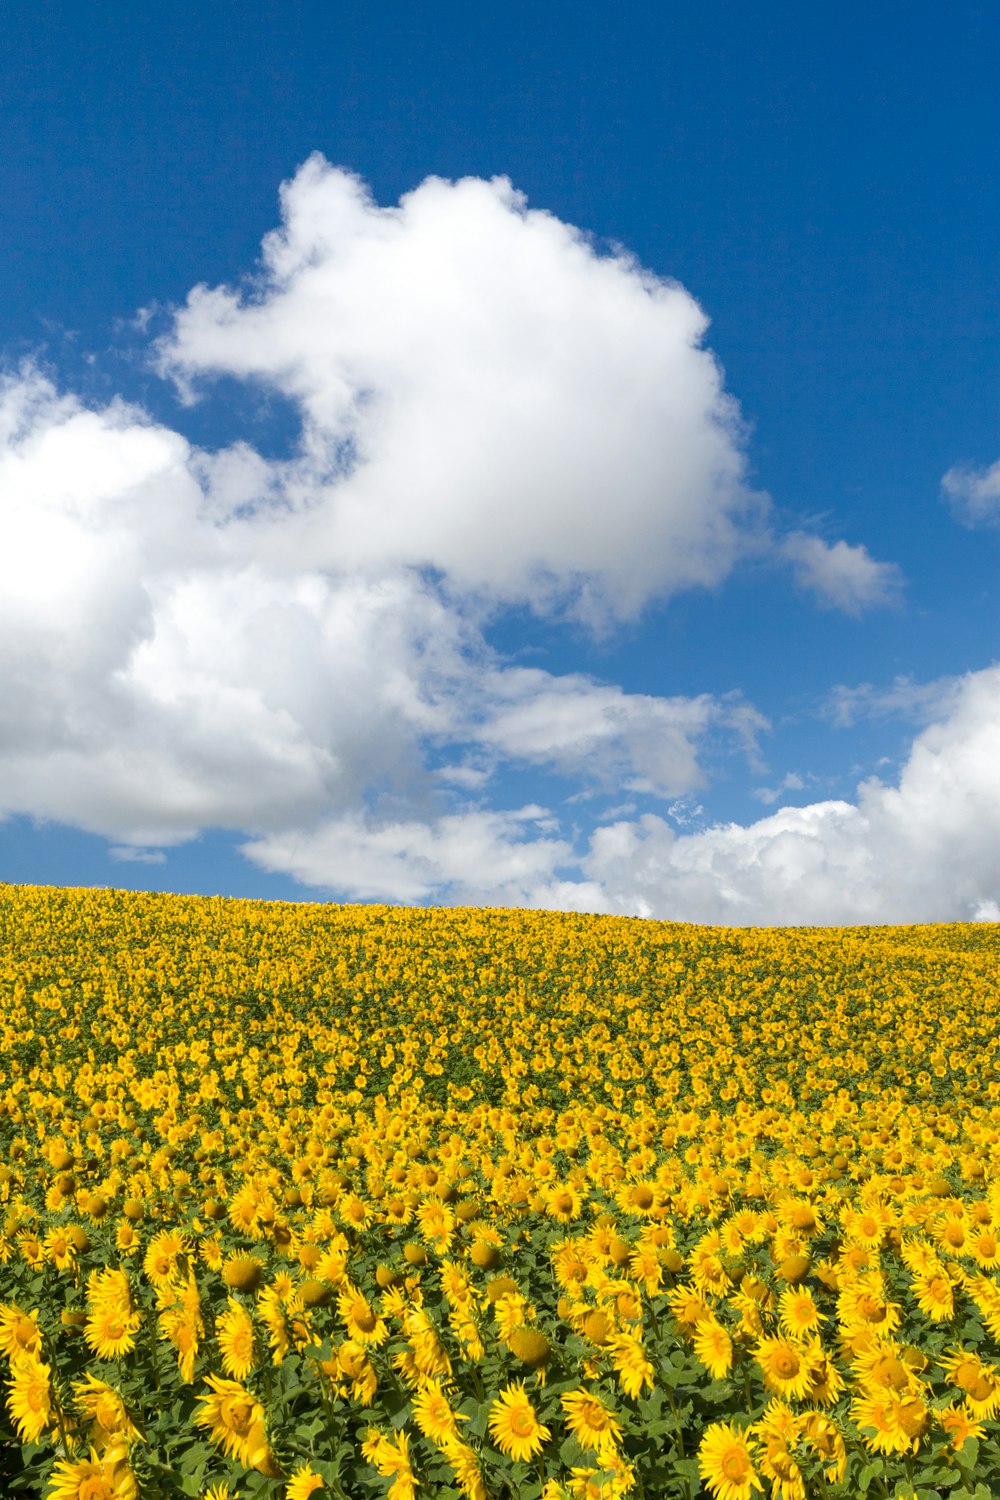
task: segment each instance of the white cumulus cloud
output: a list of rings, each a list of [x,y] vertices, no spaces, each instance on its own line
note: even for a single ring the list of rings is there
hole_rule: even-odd
[[[268,548],[310,550],[318,565],[367,569],[391,563],[439,568],[456,589],[542,608],[566,607],[581,617],[633,616],[650,598],[721,581],[741,554],[759,545],[765,502],[745,485],[742,423],[715,359],[703,345],[708,319],[688,292],[645,271],[625,255],[600,256],[580,232],[546,212],[530,209],[506,179],[427,180],[392,209],[377,206],[360,180],[315,155],[282,190],[283,225],[265,239],[261,274],[244,289],[196,287],[160,347],[160,368],[190,388],[204,378],[225,374],[261,381],[292,398],[303,416],[304,458],[284,479],[295,512],[282,514]]]
[[[617,777],[667,795],[702,783],[699,748],[712,737],[749,751],[764,721],[743,700],[629,694],[580,672],[561,676],[509,666],[487,647],[475,615],[414,568],[388,562],[378,571],[319,567],[304,536],[274,564],[260,538],[278,527],[271,510],[257,523],[247,503],[273,482],[267,464],[243,445],[208,455],[124,402],[91,411],[29,369],[0,385],[0,813],[24,813],[113,838],[116,850],[176,844],[214,826],[265,835],[353,816],[375,795],[409,799],[409,817],[441,818],[448,789],[480,792],[508,761],[554,770],[587,786]]]
[[[239,831],[256,862],[341,894],[399,900],[442,898],[638,911],[654,898],[648,861],[666,861],[658,908],[669,914],[674,866],[696,909],[708,834],[662,835],[656,814],[599,828],[585,852],[553,811],[497,788],[511,767],[561,777],[578,799],[604,793],[673,800],[667,814],[682,827],[714,756],[737,752],[759,769],[756,744],[768,724],[740,695],[630,693],[581,671],[558,674],[513,665],[486,644],[485,625],[508,605],[606,630],[683,589],[718,586],[744,556],[779,552],[821,601],[853,613],[890,597],[897,575],[862,549],[798,534],[776,543],[768,501],[747,484],[744,425],[705,339],[707,318],[689,293],[621,254],[601,255],[580,231],[528,205],[505,179],[427,180],[392,208],[378,207],[358,179],[314,156],[282,190],[282,225],[266,238],[260,272],[237,288],[196,288],[156,347],[158,366],[193,400],[226,375],[287,397],[299,425],[287,457],[267,460],[246,439],[209,452],[123,399],[90,407],[27,366],[0,380],[0,815],[24,814],[105,835],[117,859],[160,863],[166,850],[210,827]],[[773,910],[780,890],[760,885],[745,910]],[[730,876],[735,911],[750,876]],[[714,847],[735,848],[736,835],[710,831]]]
[[[961,678],[947,714],[917,735],[895,786],[873,778],[859,785],[856,801],[826,801],[783,810],[750,825],[728,824],[680,837],[656,813],[596,830],[580,867],[587,880],[605,893],[608,909],[673,919],[732,924],[803,924],[913,922],[981,919],[996,908],[1000,892],[1000,666]]]
[[[799,587],[812,594],[823,607],[838,609],[851,616],[858,616],[868,609],[897,603],[904,583],[898,564],[875,561],[863,545],[852,545],[842,540],[831,544],[817,536],[795,531],[783,539],[778,552],[791,566],[794,578]]]
[[[953,513],[962,524],[972,527],[1000,524],[1000,459],[985,469],[963,464],[953,467],[943,476],[942,487],[951,505]]]

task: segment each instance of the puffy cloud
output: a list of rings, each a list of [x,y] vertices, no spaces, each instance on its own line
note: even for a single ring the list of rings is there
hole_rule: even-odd
[[[842,540],[831,544],[816,536],[801,532],[793,532],[786,537],[779,547],[779,554],[790,563],[798,587],[812,594],[823,607],[837,609],[856,617],[870,608],[898,602],[903,582],[901,571],[896,564],[875,561],[863,545],[851,545]]]
[[[160,347],[160,368],[192,391],[200,379],[224,374],[259,381],[293,399],[303,418],[303,456],[283,477],[292,515],[282,512],[264,543],[272,556],[308,550],[318,565],[367,570],[392,564],[438,568],[457,591],[569,612],[596,623],[634,615],[651,598],[722,580],[740,555],[761,545],[765,502],[745,485],[742,425],[713,355],[701,345],[708,321],[688,291],[647,272],[625,255],[600,256],[580,232],[547,213],[530,209],[506,179],[427,180],[392,208],[377,207],[360,180],[314,155],[282,190],[283,225],[265,239],[261,274],[244,290],[195,288]]]
[[[548,906],[556,891],[552,881],[557,867],[573,860],[572,847],[566,841],[544,836],[552,831],[553,821],[543,808],[530,805],[508,812],[476,810],[444,815],[432,820],[386,819],[375,825],[359,813],[331,820],[303,833],[274,835],[245,843],[242,851],[267,870],[290,874],[308,885],[349,890],[355,898],[414,903],[433,897],[437,902]]]
[[[961,678],[949,712],[917,735],[895,786],[873,778],[860,784],[856,802],[830,801],[784,809],[747,827],[732,823],[679,837],[664,819],[654,814],[597,829],[581,865],[582,873],[605,894],[612,910],[666,918],[733,924],[802,924],[912,922],[990,918],[1000,896],[1000,666]]]
[[[576,617],[600,630],[681,589],[719,584],[744,554],[773,549],[768,503],[746,485],[743,425],[705,340],[706,318],[685,289],[652,276],[623,254],[600,255],[579,231],[527,206],[506,180],[427,181],[390,210],[375,206],[358,180],[314,157],[283,190],[283,225],[266,239],[260,274],[240,290],[197,288],[158,347],[159,366],[192,394],[216,375],[261,382],[291,401],[302,430],[289,457],[267,461],[246,441],[209,453],[124,400],[91,410],[28,367],[0,382],[0,815],[22,813],[106,835],[117,859],[161,862],[164,850],[211,827],[240,831],[258,864],[349,895],[638,910],[655,897],[647,857],[666,862],[660,904],[673,900],[667,845],[692,861],[685,888],[698,907],[705,833],[677,838],[656,815],[599,828],[581,866],[573,833],[533,801],[513,812],[485,804],[513,800],[496,782],[513,766],[564,778],[579,799],[609,792],[677,800],[667,814],[683,829],[712,757],[737,750],[753,763],[765,720],[738,696],[632,694],[580,671],[560,675],[510,665],[486,645],[484,623],[507,604]],[[856,548],[795,534],[783,553],[822,600],[853,611],[887,594],[892,571]]]
[[[686,832],[683,818],[647,812],[595,827],[582,854],[562,833],[562,824],[535,806],[516,814],[474,813],[423,823],[376,823],[355,817],[301,836],[263,839],[246,850],[269,869],[281,869],[313,884],[338,886],[338,873],[349,867],[370,894],[386,899],[433,899],[476,904],[514,904],[734,925],[805,925],[993,919],[1000,906],[1000,665],[959,679],[944,715],[916,736],[895,785],[873,777],[861,783],[855,801],[831,800],[784,808],[747,826],[733,823]],[[798,777],[785,777],[784,788],[793,791]]]
[[[0,384],[0,812],[28,814],[106,835],[122,849],[176,844],[212,826],[266,836],[349,818],[383,794],[407,800],[408,815],[435,827],[456,795],[482,790],[505,762],[528,764],[601,786],[619,775],[635,786],[673,795],[703,781],[698,751],[713,740],[750,748],[763,722],[743,701],[628,694],[578,672],[563,677],[508,666],[486,646],[474,614],[416,569],[387,564],[380,572],[317,567],[305,540],[273,562],[258,534],[274,527],[269,495],[273,471],[245,445],[208,455],[123,402],[90,411],[29,369]]]
[[[955,466],[943,476],[942,487],[951,505],[953,513],[962,524],[972,527],[1000,524],[1000,459],[986,469],[963,465]]]
[[[479,744],[509,759],[551,766],[566,775],[582,776],[609,790],[614,788],[669,798],[705,785],[707,778],[698,757],[708,736],[730,742],[755,760],[758,735],[769,727],[765,718],[738,695],[663,698],[645,694],[627,694],[618,686],[597,683],[580,673],[555,677],[538,669],[510,668],[485,680],[488,715],[471,733]]]

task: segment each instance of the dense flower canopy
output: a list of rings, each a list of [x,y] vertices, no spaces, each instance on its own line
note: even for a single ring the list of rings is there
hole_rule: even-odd
[[[558,1500],[637,1494],[778,1497],[858,1494],[859,1474],[920,1472],[925,1489],[1000,1470],[1000,1086],[994,1075],[1000,937],[995,927],[739,930],[527,911],[294,905],[0,887],[0,1354],[4,1360],[0,1478],[37,1495],[431,1495]]]

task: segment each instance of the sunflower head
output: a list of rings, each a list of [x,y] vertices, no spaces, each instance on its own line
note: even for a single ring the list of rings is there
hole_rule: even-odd
[[[552,1353],[551,1345],[546,1337],[539,1331],[523,1327],[515,1327],[511,1331],[507,1341],[508,1346],[520,1363],[530,1370],[542,1369],[549,1363]]]
[[[235,1256],[228,1259],[223,1267],[222,1275],[225,1285],[233,1290],[248,1292],[257,1289],[262,1278],[263,1267],[259,1261],[253,1257]]]

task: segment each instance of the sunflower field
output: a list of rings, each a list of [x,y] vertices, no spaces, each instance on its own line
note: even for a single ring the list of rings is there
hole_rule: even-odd
[[[663,1500],[854,1497],[986,1500],[1000,1491],[1000,932],[996,925],[833,929],[715,929],[633,919],[531,911],[273,903],[0,885],[0,1495],[48,1500],[307,1500]]]

